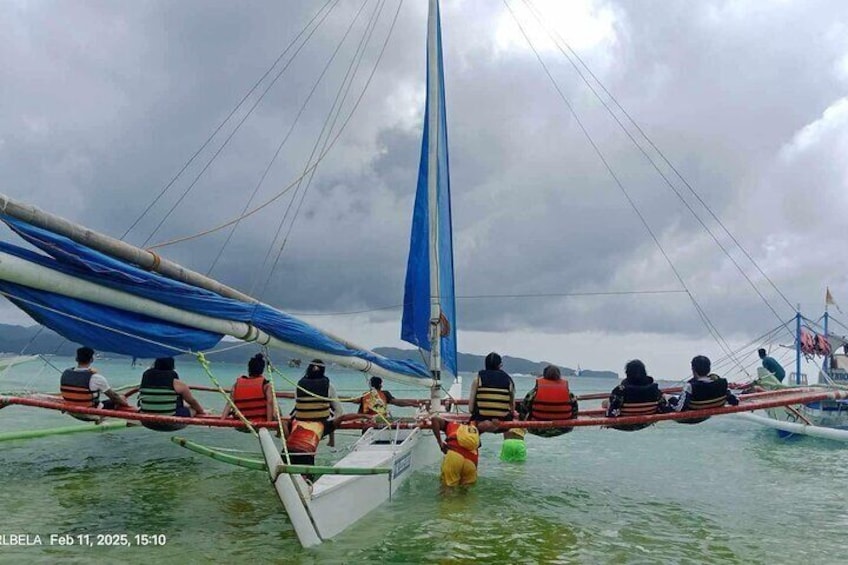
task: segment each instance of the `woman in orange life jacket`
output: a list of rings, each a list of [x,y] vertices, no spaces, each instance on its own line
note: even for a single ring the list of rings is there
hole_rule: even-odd
[[[476,422],[472,420],[467,423],[462,423],[444,419],[434,415],[431,419],[431,428],[441,450],[445,455],[441,468],[441,480],[443,485],[448,487],[473,485],[477,479],[478,451],[480,444],[479,433],[486,432],[493,432],[496,428],[496,424],[491,421]],[[442,431],[446,437],[442,440]]]
[[[700,355],[693,358],[691,362],[692,378],[688,380],[680,396],[670,398],[669,403],[675,411],[681,412],[683,411],[716,408],[729,404],[733,406],[738,405],[739,401],[733,393],[728,390],[728,384],[726,380],[711,372],[711,362],[708,357]],[[705,421],[709,417],[703,417],[683,420],[676,420],[680,423],[693,424]]]
[[[251,422],[260,421],[275,421],[274,407],[275,399],[269,382],[263,375],[266,364],[263,354],[259,353],[253,356],[248,363],[248,375],[238,377],[231,390],[231,398],[232,402],[245,418]],[[236,416],[230,403],[227,403],[220,418],[225,419]]]
[[[636,359],[628,362],[625,367],[625,379],[611,391],[608,401],[604,401],[603,407],[607,409],[606,416],[612,418],[655,414],[659,412],[667,411],[667,403],[654,379],[647,375],[646,367],[641,360]],[[623,431],[634,431],[642,429],[651,424],[632,424],[609,427]]]
[[[578,404],[574,395],[570,393],[568,381],[562,378],[560,368],[549,364],[544,370],[542,377],[536,379],[536,383],[534,387],[525,397],[518,410],[523,420],[544,421],[566,420],[576,418],[578,411]],[[542,437],[555,437],[572,431],[571,426],[562,428],[540,429],[529,429],[529,433]]]

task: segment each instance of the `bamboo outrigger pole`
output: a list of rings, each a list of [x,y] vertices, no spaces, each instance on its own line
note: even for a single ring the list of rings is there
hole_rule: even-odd
[[[289,350],[304,356],[319,357],[346,367],[378,376],[421,386],[430,385],[427,380],[396,373],[378,366],[367,360],[349,356],[337,355],[301,346],[277,339],[247,323],[219,319],[188,312],[60,273],[3,252],[0,256],[0,279],[45,291],[150,315],[192,327],[226,335],[245,341],[254,341],[260,344]],[[46,230],[56,233],[105,254],[190,285],[214,292],[222,296],[251,304],[259,304],[258,300],[219,282],[161,257],[154,253],[89,229],[0,193],[0,212]],[[370,350],[319,328],[324,335],[350,349],[365,351]]]
[[[35,206],[18,201],[0,192],[0,212],[28,223],[66,237],[76,242],[118,259],[137,265],[146,270],[159,273],[169,278],[216,293],[222,296],[250,304],[257,304],[261,301],[238,290],[167,259],[150,250],[143,249],[101,233],[95,231],[56,215],[46,212]],[[319,328],[325,335],[351,349],[368,350],[363,347],[325,330]]]

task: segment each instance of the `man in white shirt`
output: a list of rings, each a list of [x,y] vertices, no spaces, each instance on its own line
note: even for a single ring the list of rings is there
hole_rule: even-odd
[[[129,408],[129,404],[124,396],[112,390],[106,378],[91,366],[94,356],[94,350],[89,347],[80,347],[76,353],[77,367],[65,370],[61,377],[60,388],[63,399],[66,403],[83,407],[113,409]],[[108,400],[101,400],[101,392],[106,396]]]

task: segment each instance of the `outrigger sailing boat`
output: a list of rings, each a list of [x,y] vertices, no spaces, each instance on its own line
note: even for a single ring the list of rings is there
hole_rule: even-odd
[[[441,411],[441,382],[457,376],[456,329],[446,115],[438,0],[430,0],[428,21],[426,111],[408,264],[402,338],[427,352],[427,363],[390,360],[299,320],[238,291],[174,263],[154,253],[92,231],[0,194],[0,219],[43,254],[0,241],[0,293],[42,325],[49,327],[68,339],[103,351],[145,358],[206,351],[227,336],[269,347],[281,347],[304,357],[315,357],[366,373],[430,388],[430,412]],[[377,430],[372,424],[357,426],[368,430],[333,468],[287,466],[267,428],[279,428],[280,422],[255,422],[265,461],[238,459],[184,440],[175,441],[219,460],[267,471],[304,547],[330,539],[390,497],[414,470],[434,462],[439,454],[422,426],[428,423],[426,414],[417,420],[398,421]],[[577,420],[510,422],[507,427],[548,428],[649,424],[664,420],[689,419],[846,397],[843,391],[796,389],[747,395],[739,405],[679,413],[607,418],[599,411],[583,411]],[[90,415],[146,422],[241,428],[243,421],[214,418],[188,418],[70,406],[59,399],[0,395],[0,407],[17,404]],[[321,476],[310,486],[299,475],[304,472]]]
[[[788,377],[785,390],[809,389],[808,378],[802,371],[802,359],[806,357],[812,360],[821,359],[821,367],[816,366],[817,380],[815,387],[824,390],[848,390],[848,353],[837,351],[848,343],[845,338],[829,333],[829,324],[832,320],[827,308],[828,303],[826,299],[825,313],[820,320],[823,333],[819,334],[807,326],[819,324],[805,319],[799,311],[795,317],[794,372]],[[742,414],[744,418],[774,429],[783,437],[797,434],[839,441],[848,441],[848,403],[845,399],[833,398],[795,405],[770,408],[758,413]],[[758,368],[759,376],[768,375],[766,369]],[[826,296],[832,301],[829,290]]]

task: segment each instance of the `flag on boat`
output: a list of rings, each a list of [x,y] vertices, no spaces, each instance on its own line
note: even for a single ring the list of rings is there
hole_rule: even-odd
[[[413,214],[409,256],[406,276],[401,338],[425,351],[432,351],[430,332],[432,320],[440,319],[440,348],[442,364],[453,376],[457,374],[456,310],[455,305],[448,145],[440,22],[437,2],[428,28],[427,91],[424,125],[418,181]],[[438,371],[442,367],[430,367]]]
[[[831,293],[828,286],[827,286],[826,291],[826,295],[825,302],[826,306],[830,306],[831,305],[835,307],[839,313],[843,313],[842,312],[838,305],[833,298]]]

